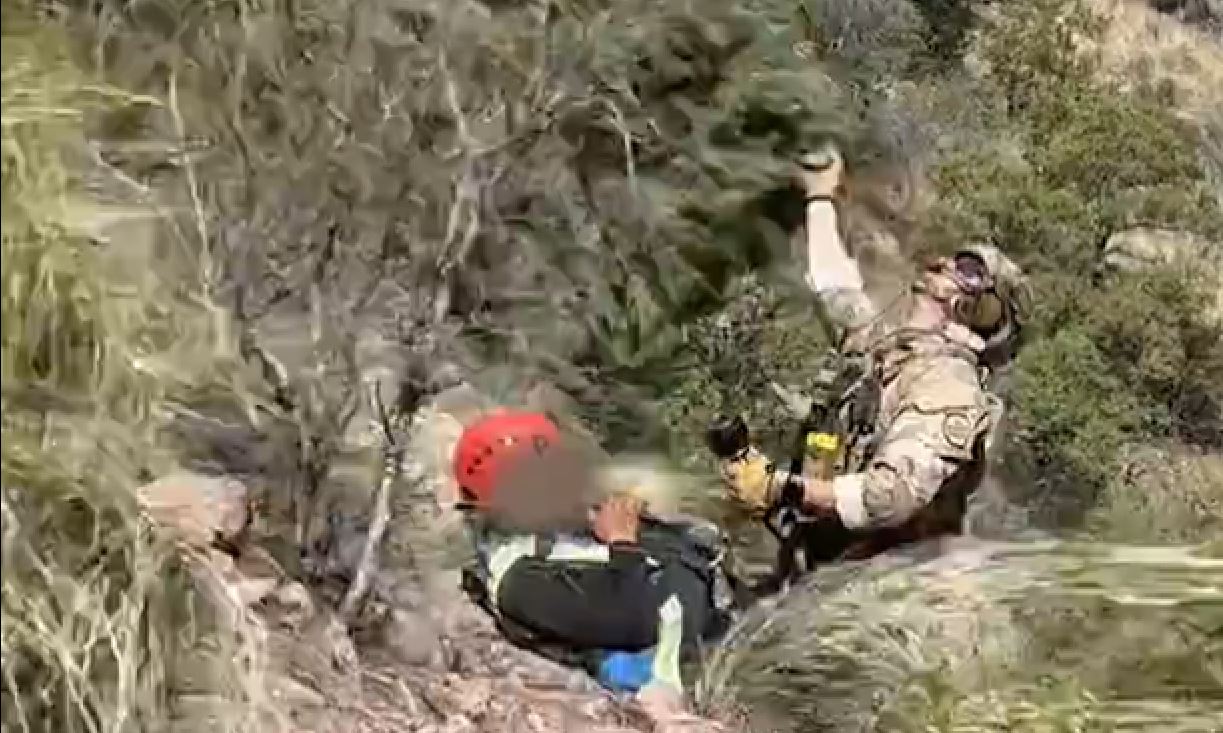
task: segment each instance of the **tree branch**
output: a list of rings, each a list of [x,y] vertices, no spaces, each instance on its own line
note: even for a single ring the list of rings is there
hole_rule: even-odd
[[[339,614],[346,624],[351,623],[362,606],[377,571],[378,551],[390,519],[390,492],[402,472],[403,449],[395,439],[390,420],[381,396],[381,389],[377,380],[371,380],[366,384],[371,412],[379,421],[384,435],[384,465],[381,479],[373,497],[371,513],[372,518],[356,573],[340,605]]]

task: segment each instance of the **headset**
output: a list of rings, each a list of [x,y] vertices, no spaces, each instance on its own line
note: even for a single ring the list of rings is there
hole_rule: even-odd
[[[984,339],[982,354],[996,354],[1013,342],[1019,333],[1019,322],[1013,307],[997,292],[997,283],[986,262],[980,255],[969,249],[963,249],[956,252],[951,259],[950,274],[960,292],[954,299],[952,309],[958,320]]]

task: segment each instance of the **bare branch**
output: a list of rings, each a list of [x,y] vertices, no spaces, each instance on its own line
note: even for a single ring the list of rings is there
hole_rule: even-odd
[[[602,100],[613,116],[616,128],[621,134],[625,157],[625,173],[629,188],[633,192],[637,191],[636,167],[633,153],[632,134],[622,111],[609,97]]]
[[[184,151],[183,160],[183,168],[185,172],[200,246],[201,266],[204,292],[206,296],[212,296],[214,275],[211,248],[208,236],[206,219],[194,162],[189,150],[185,123],[180,111],[178,99],[177,71],[171,71],[168,83],[168,106],[174,125],[179,144]]]
[[[378,551],[390,520],[390,492],[401,474],[403,451],[390,428],[391,422],[382,399],[380,384],[375,380],[370,380],[366,385],[371,413],[384,425],[385,455],[384,466],[380,482],[374,494],[371,511],[372,517],[360,561],[353,579],[340,605],[339,613],[346,623],[351,623],[364,601],[376,572]]]
[[[470,133],[466,114],[460,105],[457,85],[448,64],[445,49],[439,51],[438,66],[444,79],[447,101],[456,126],[465,162],[463,176],[454,184],[454,196],[447,222],[445,239],[437,260],[438,281],[431,303],[433,325],[441,324],[445,319],[451,303],[452,273],[454,267],[465,260],[480,230],[479,185],[476,180],[476,160],[481,153],[479,142]]]
[[[274,391],[274,401],[280,407],[290,413],[296,413],[298,403],[286,369],[282,363],[259,343],[253,326],[245,324],[240,340],[241,352],[245,358],[257,360],[260,364],[262,377],[271,384]]]

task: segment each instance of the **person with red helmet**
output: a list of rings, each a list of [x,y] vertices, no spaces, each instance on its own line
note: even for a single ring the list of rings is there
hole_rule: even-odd
[[[465,428],[453,453],[453,470],[476,549],[474,560],[463,570],[465,590],[494,618],[509,641],[563,663],[584,668],[612,690],[632,692],[661,687],[683,695],[680,660],[692,657],[704,642],[725,627],[729,584],[720,566],[723,537],[714,525],[694,520],[667,523],[650,515],[639,497],[622,494],[601,497],[593,460],[544,413],[504,409],[484,417]]]
[[[542,455],[548,448],[557,444],[560,439],[559,428],[543,413],[511,411],[502,411],[494,413],[464,431],[454,453],[454,475],[466,500],[477,506],[491,506],[499,479],[513,463],[514,459],[525,451],[532,451]]]

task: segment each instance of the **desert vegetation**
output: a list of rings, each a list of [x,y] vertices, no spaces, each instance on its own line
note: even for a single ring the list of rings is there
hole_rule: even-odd
[[[1223,558],[1223,278],[1223,49],[1209,2],[1172,17],[1167,3],[1043,0],[1012,4],[953,0],[722,0],[150,2],[12,2],[3,7],[3,718],[5,730],[125,731],[286,729],[297,705],[320,705],[374,730],[444,730],[450,709],[421,690],[432,679],[480,674],[454,661],[388,659],[396,618],[431,600],[418,579],[453,560],[421,469],[405,459],[431,394],[464,380],[494,402],[515,402],[545,384],[572,408],[567,417],[609,451],[656,451],[710,492],[687,497],[703,512],[719,509],[699,433],[714,411],[744,410],[772,448],[783,446],[790,426],[773,384],[800,392],[829,340],[819,313],[794,275],[792,237],[802,206],[786,175],[795,152],[830,137],[846,149],[853,176],[845,233],[881,293],[898,285],[912,260],[974,238],[993,239],[1027,268],[1042,298],[1019,359],[998,381],[1011,407],[991,483],[1026,543],[980,550],[964,565],[896,561],[860,574],[837,568],[746,624],[716,653],[697,698],[706,713],[768,729],[993,730],[1207,730],[1223,711]],[[136,487],[180,469],[239,477],[259,501],[250,537],[330,621],[316,628],[273,622],[146,521]],[[312,633],[340,639],[327,662],[300,662]],[[507,726],[463,711],[471,725]]]

